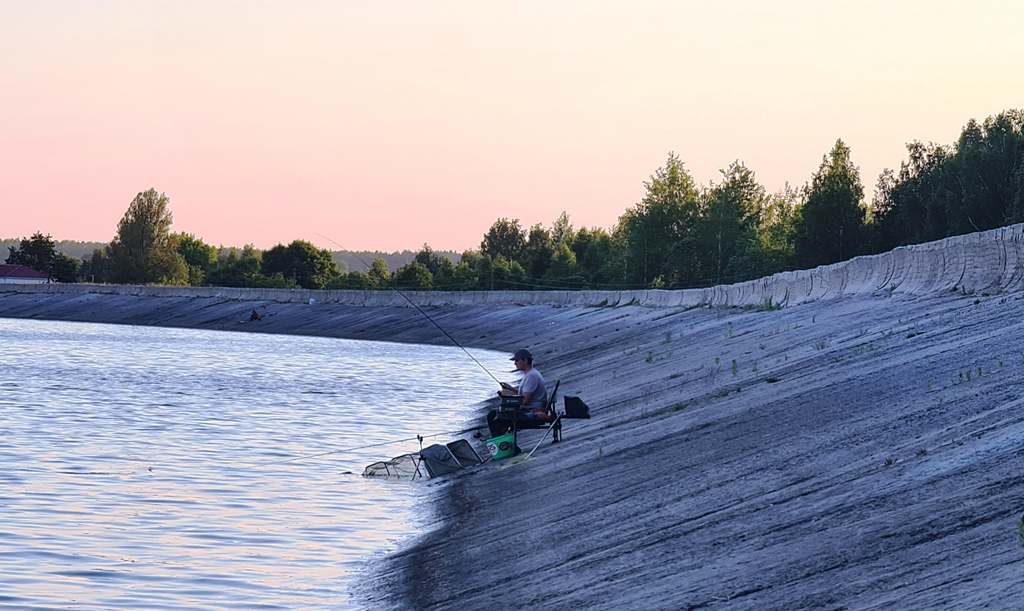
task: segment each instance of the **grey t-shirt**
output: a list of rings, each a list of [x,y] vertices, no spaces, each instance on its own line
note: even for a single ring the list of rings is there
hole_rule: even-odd
[[[522,406],[529,409],[545,407],[547,400],[547,395],[545,383],[543,377],[536,368],[532,368],[529,372],[525,373],[519,387],[519,394],[530,394],[531,398],[531,402]]]

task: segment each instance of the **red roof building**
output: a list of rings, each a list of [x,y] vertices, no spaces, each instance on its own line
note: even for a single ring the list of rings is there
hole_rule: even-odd
[[[49,279],[48,275],[23,265],[9,264],[0,264],[0,284],[40,284],[47,283]]]

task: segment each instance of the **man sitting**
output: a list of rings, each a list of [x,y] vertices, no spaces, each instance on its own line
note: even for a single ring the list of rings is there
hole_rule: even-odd
[[[527,349],[518,349],[512,357],[517,371],[523,372],[523,376],[518,389],[514,388],[507,384],[502,383],[501,397],[519,397],[521,401],[517,416],[520,420],[544,420],[548,418],[546,407],[548,395],[543,377],[539,371],[533,367],[533,356]],[[487,417],[488,426],[492,437],[500,435],[508,431],[512,425],[512,418],[496,410],[491,410]]]

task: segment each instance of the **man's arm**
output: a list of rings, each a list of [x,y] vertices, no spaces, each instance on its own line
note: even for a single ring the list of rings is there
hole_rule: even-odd
[[[531,400],[537,393],[539,385],[535,377],[527,374],[522,381],[519,388],[519,393],[522,397],[522,405],[525,406],[530,405]]]

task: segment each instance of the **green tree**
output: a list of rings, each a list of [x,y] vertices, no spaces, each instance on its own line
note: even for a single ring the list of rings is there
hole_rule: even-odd
[[[80,265],[79,261],[57,251],[55,243],[51,236],[38,232],[26,239],[22,239],[17,247],[9,246],[9,254],[6,263],[23,265],[45,274],[59,282],[77,282]]]
[[[214,268],[217,262],[217,251],[215,247],[206,243],[194,235],[186,233],[180,233],[171,235],[176,244],[176,250],[182,257],[188,267],[189,284],[195,286],[202,285],[210,271]]]
[[[404,289],[419,290],[430,290],[433,286],[433,278],[429,269],[424,265],[416,260],[398,269],[395,274],[395,281],[399,287]]]
[[[482,255],[478,252],[473,250],[469,250],[462,253],[458,265],[455,266],[450,285],[446,288],[449,290],[479,290],[483,287],[480,280],[480,272]]]
[[[326,288],[334,290],[370,290],[374,288],[372,282],[366,273],[355,271],[340,273],[329,282]]]
[[[50,274],[56,281],[64,283],[74,283],[78,282],[82,262],[79,260],[58,252],[55,256],[51,263]]]
[[[476,271],[480,289],[487,290],[499,290],[520,289],[524,288],[524,282],[527,276],[524,269],[519,262],[509,260],[502,256],[492,258],[486,255],[481,255],[476,261]]]
[[[965,128],[956,146],[955,169],[959,177],[957,204],[950,215],[951,235],[990,229],[1000,226],[1007,220],[1008,212],[1016,195],[1015,175],[1020,167],[1024,153],[1024,110],[1009,110],[988,118],[980,126],[972,120]]]
[[[374,258],[368,271],[368,276],[374,288],[381,289],[387,288],[391,283],[391,273],[386,262],[380,258]]]
[[[849,148],[840,138],[829,153],[824,156],[821,164],[805,191],[805,199],[795,229],[795,254],[799,265],[809,267],[833,263],[862,253],[865,248],[865,209],[862,205],[863,191],[858,169],[852,162]]]
[[[947,147],[916,142],[907,144],[908,159],[902,163],[898,174],[887,168],[881,173],[876,184],[872,207],[872,250],[879,252],[901,245],[946,237],[949,231],[949,215],[951,211],[955,214],[955,189],[951,188],[959,180],[953,180],[953,152]]]
[[[617,280],[621,281],[622,275],[621,265],[624,260],[622,253],[617,251],[613,243],[612,236],[605,230],[601,228],[580,228],[575,234],[572,244],[572,248],[577,264],[577,273],[582,276],[586,284],[600,288],[606,285],[612,284]]]
[[[122,283],[157,283],[184,284],[188,277],[187,267],[183,259],[176,251],[176,245],[171,235],[172,214],[169,209],[169,198],[164,194],[151,189],[136,195],[118,225],[117,233],[110,246],[112,280]]]
[[[261,272],[263,253],[252,245],[247,245],[240,250],[235,248],[219,249],[216,267],[212,269],[207,279],[207,283],[214,286],[237,287],[275,288],[294,288],[298,285],[292,280],[285,278],[282,273],[268,277]]]
[[[765,267],[760,275],[767,275],[791,268],[794,264],[794,256],[793,239],[800,197],[798,191],[790,187],[788,182],[781,192],[770,195],[762,209],[758,231],[758,237]]]
[[[540,224],[536,224],[530,230],[526,244],[519,259],[528,276],[534,278],[542,278],[551,264],[555,249],[551,233]]]
[[[624,248],[624,273],[626,282],[647,284],[659,276],[675,282],[687,282],[701,275],[696,256],[697,244],[695,229],[699,216],[699,195],[694,182],[682,162],[674,153],[670,153],[665,163],[644,184],[646,193],[641,201],[622,215],[615,230]]]
[[[898,173],[888,169],[879,177],[872,206],[872,248],[878,252],[898,245],[927,241],[964,233],[989,229],[1008,223],[1024,221],[1024,110],[1007,110],[980,123],[972,119],[964,127],[957,141],[949,146],[913,142],[907,145],[908,159],[901,163]]]
[[[267,278],[279,274],[285,279],[307,289],[323,289],[338,273],[331,253],[325,249],[320,249],[309,242],[301,240],[295,240],[287,246],[279,244],[264,253],[262,258],[261,271]]]
[[[552,225],[551,234],[552,241],[555,248],[559,247],[564,244],[571,246],[575,236],[575,232],[567,212],[563,211]]]
[[[500,256],[509,261],[517,261],[526,245],[526,238],[518,219],[510,220],[506,218],[500,218],[494,222],[485,235],[480,247],[481,253],[493,259]]]
[[[577,273],[577,264],[576,255],[567,243],[563,242],[551,256],[551,263],[548,269],[546,278],[550,283],[567,288],[581,288],[586,279]]]
[[[721,170],[723,181],[719,184],[710,186],[705,195],[705,206],[698,230],[702,253],[705,261],[702,267],[709,271],[715,284],[738,281],[756,277],[762,270],[758,249],[757,232],[761,211],[767,200],[766,191],[757,181],[753,172],[738,161],[734,161],[726,170]]]
[[[431,274],[433,288],[438,289],[446,289],[451,285],[454,272],[454,267],[451,261],[448,257],[441,255],[432,250],[429,245],[424,244],[420,251],[415,254],[414,261],[424,266]]]
[[[110,281],[112,276],[112,268],[110,258],[110,250],[109,245],[107,247],[94,249],[92,253],[89,257],[83,259],[79,273],[83,281],[88,282],[102,283]]]
[[[56,253],[54,241],[51,236],[37,232],[29,238],[20,240],[19,246],[9,246],[9,255],[6,261],[9,264],[15,264],[27,266],[39,272],[48,273],[50,265]]]

